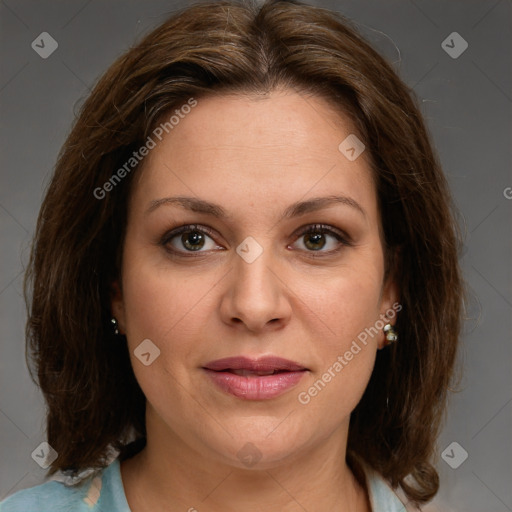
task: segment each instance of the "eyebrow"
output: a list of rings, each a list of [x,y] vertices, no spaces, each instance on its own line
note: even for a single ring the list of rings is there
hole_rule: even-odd
[[[351,207],[366,217],[366,212],[357,201],[347,196],[331,195],[332,196],[320,197],[294,203],[287,208],[282,215],[282,219],[289,219],[330,207],[336,204],[342,204]],[[219,205],[198,198],[183,196],[167,197],[151,201],[149,206],[145,213],[147,215],[151,213],[161,206],[166,205],[176,205],[188,210],[209,215],[221,219],[230,217],[224,208]]]

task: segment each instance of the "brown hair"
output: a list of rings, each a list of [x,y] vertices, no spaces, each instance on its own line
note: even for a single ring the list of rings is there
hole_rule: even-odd
[[[263,94],[282,86],[325,97],[332,107],[349,115],[371,156],[382,221],[388,271],[396,271],[403,309],[396,320],[400,341],[379,352],[371,379],[362,399],[351,416],[347,453],[378,471],[395,487],[400,486],[416,504],[430,500],[438,490],[438,475],[431,464],[455,359],[459,332],[463,288],[458,261],[458,231],[445,178],[435,156],[414,96],[380,55],[368,45],[345,18],[333,12],[294,1],[269,1],[259,5],[226,0],[199,4],[179,11],[116,61],[101,78],[83,107],[61,152],[41,209],[25,285],[28,306],[27,349],[48,405],[47,424],[48,441],[59,454],[49,471],[102,466],[110,446],[127,453],[127,434],[132,429],[138,439],[145,440],[145,398],[133,375],[126,346],[114,337],[110,324],[110,286],[119,276],[130,185],[135,168],[98,200],[94,195],[147,139],[164,114],[194,98],[223,93]]]

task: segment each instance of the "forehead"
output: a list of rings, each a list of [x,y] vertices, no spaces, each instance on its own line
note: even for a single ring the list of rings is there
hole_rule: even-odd
[[[139,203],[168,195],[184,194],[231,205],[238,208],[249,205],[275,209],[277,203],[289,203],[312,196],[337,193],[350,196],[371,210],[376,202],[375,193],[368,155],[366,151],[353,161],[347,157],[345,140],[354,143],[354,127],[335,107],[322,98],[285,90],[273,92],[266,96],[224,95],[197,99],[197,105],[186,114],[182,112],[178,122],[168,131],[146,157],[134,191],[134,202]],[[168,120],[164,115],[163,122]]]

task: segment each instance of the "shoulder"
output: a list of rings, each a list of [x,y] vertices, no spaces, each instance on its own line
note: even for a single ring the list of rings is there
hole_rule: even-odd
[[[119,462],[116,460],[106,468],[90,476],[76,485],[67,485],[59,481],[50,481],[34,487],[22,490],[10,496],[0,503],[0,512],[92,512],[108,510],[112,512],[129,512],[120,475]]]
[[[366,468],[367,485],[371,504],[373,512],[407,512],[406,507],[399,497],[384,479],[381,475],[376,472]]]
[[[19,491],[6,499],[0,503],[0,511],[3,512],[62,512],[66,511],[73,512],[77,512],[82,510],[83,497],[86,495],[85,484],[72,487],[65,486],[64,484],[56,481],[50,481],[43,484],[30,488]]]

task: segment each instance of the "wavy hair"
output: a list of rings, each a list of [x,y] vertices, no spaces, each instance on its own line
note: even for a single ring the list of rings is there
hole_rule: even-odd
[[[126,344],[115,340],[110,324],[111,285],[119,276],[130,189],[140,163],[100,199],[95,193],[144,143],[162,118],[189,100],[217,94],[265,94],[281,86],[325,98],[334,110],[350,118],[371,157],[383,229],[387,272],[395,272],[403,307],[396,324],[401,341],[377,352],[375,367],[365,393],[351,416],[347,450],[350,460],[362,460],[418,505],[432,499],[440,484],[433,460],[457,352],[464,289],[458,259],[460,240],[455,211],[443,172],[434,152],[414,94],[343,15],[296,1],[276,0],[257,4],[223,0],[201,3],[179,10],[125,53],[104,74],[85,101],[62,148],[39,215],[24,286],[29,316],[26,329],[28,365],[47,402],[47,440],[59,454],[48,472],[103,466],[112,446],[125,457],[142,448],[145,437],[145,398],[133,374]],[[130,431],[139,442],[130,444]]]

